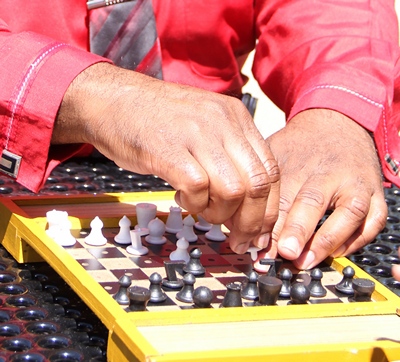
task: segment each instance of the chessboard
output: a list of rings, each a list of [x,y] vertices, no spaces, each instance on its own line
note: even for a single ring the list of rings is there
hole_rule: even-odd
[[[121,289],[121,279],[128,276],[131,287],[149,288],[151,275],[158,274],[164,281],[168,276],[170,255],[176,249],[177,237],[175,233],[165,233],[166,242],[160,245],[151,245],[142,235],[142,242],[148,249],[148,254],[140,256],[129,254],[126,245],[117,244],[114,239],[120,230],[119,225],[123,214],[129,218],[133,227],[137,222],[135,204],[146,201],[157,204],[157,217],[165,223],[168,218],[169,207],[174,205],[172,192],[133,194],[115,194],[91,196],[45,197],[30,197],[1,200],[0,213],[5,216],[0,221],[0,236],[4,245],[18,262],[46,261],[76,292],[109,330],[108,352],[109,360],[202,360],[254,358],[261,360],[267,356],[272,360],[283,360],[306,355],[313,351],[315,360],[330,356],[342,358],[357,350],[357,360],[368,360],[378,349],[386,356],[400,358],[400,350],[397,335],[400,325],[397,313],[400,303],[397,296],[346,258],[328,259],[317,268],[322,272],[322,285],[327,294],[321,297],[311,296],[305,304],[296,304],[287,297],[279,297],[274,305],[265,305],[254,299],[241,298],[241,307],[222,307],[230,284],[245,286],[253,269],[251,254],[236,255],[229,247],[229,233],[225,241],[213,241],[208,239],[205,232],[197,231],[198,240],[189,244],[189,250],[196,249],[201,251],[200,261],[205,273],[195,277],[194,288],[206,287],[213,293],[208,308],[201,308],[193,302],[183,302],[177,298],[178,290],[166,287],[162,289],[166,299],[161,302],[149,301],[144,312],[133,312],[129,305],[117,303],[116,296]],[[73,246],[61,247],[45,232],[49,228],[46,212],[55,209],[68,212],[72,234],[77,241]],[[376,286],[369,302],[354,301],[354,297],[338,291],[336,287],[343,279],[343,270],[349,266],[355,271],[354,279],[371,281]],[[289,262],[284,261],[278,270],[266,272],[269,277],[279,277],[279,271],[290,270],[293,280],[310,286],[312,271],[296,271]],[[88,245],[84,240],[91,232],[91,223],[97,215],[102,221],[102,233],[106,239],[105,245],[98,246]],[[185,273],[177,261],[176,277],[183,280]]]

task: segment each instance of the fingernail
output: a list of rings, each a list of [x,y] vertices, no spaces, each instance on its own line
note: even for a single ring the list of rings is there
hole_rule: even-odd
[[[247,243],[243,243],[239,244],[235,247],[234,252],[238,254],[242,254],[246,253],[249,247],[249,244]]]
[[[308,251],[306,255],[302,264],[303,264],[303,269],[310,269],[312,267],[315,260],[315,253],[312,251]]]
[[[265,249],[269,244],[270,239],[271,235],[270,233],[265,233],[267,234],[262,234],[257,240],[255,244],[257,244],[255,245],[261,249]]]
[[[284,248],[293,253],[296,258],[298,256],[300,252],[299,247],[299,243],[297,239],[297,238],[292,236],[283,241],[281,245],[281,248]]]
[[[255,262],[253,266],[254,270],[260,273],[267,273],[270,267],[269,265],[264,265],[260,264],[259,260]],[[270,259],[270,257],[267,253],[264,257],[266,259]]]

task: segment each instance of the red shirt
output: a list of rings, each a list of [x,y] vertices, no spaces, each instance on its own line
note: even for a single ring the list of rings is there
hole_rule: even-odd
[[[400,178],[390,171],[384,155],[389,155],[396,165],[400,157],[400,146],[398,131],[400,127],[400,82],[397,61],[399,56],[397,19],[392,0],[359,0],[346,2],[301,0],[233,0],[215,1],[153,0],[162,50],[164,79],[238,96],[245,81],[240,71],[247,54],[252,50],[257,42],[253,72],[262,89],[286,113],[288,120],[299,112],[309,108],[330,108],[347,115],[373,133],[386,177],[400,186]],[[1,0],[0,15],[0,149],[21,157],[17,181],[37,192],[54,166],[80,149],[82,145],[50,147],[53,123],[65,90],[76,75],[90,65],[103,59],[87,52],[88,44],[86,0],[54,1]]]

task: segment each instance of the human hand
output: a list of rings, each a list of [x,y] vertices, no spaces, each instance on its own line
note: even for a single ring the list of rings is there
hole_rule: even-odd
[[[400,281],[400,265],[392,265],[392,274],[395,279],[399,281]],[[400,256],[400,249],[399,247],[398,252],[399,258]]]
[[[274,197],[269,197],[271,184],[278,185],[279,174],[276,161],[255,126],[251,117],[242,103],[237,99],[190,87],[160,81],[132,71],[121,69],[106,63],[100,63],[90,67],[77,77],[65,94],[54,129],[52,142],[56,144],[75,143],[89,143],[94,145],[99,151],[125,169],[144,174],[155,174],[169,182],[177,191],[176,202],[190,213],[200,213],[210,223],[228,223],[230,230],[230,241],[232,249],[239,253],[244,253],[253,239],[258,235],[255,243],[265,247],[267,241],[260,236],[271,232],[277,217],[279,197],[274,185]]]
[[[347,255],[366,245],[385,227],[387,213],[387,208],[384,198],[379,163],[372,139],[364,129],[352,120],[337,112],[323,109],[311,109],[296,115],[285,128],[274,134],[266,140],[278,162],[281,175],[281,187],[279,217],[273,230],[272,241],[267,249],[259,253],[260,257],[274,257],[278,254],[284,258],[292,260],[298,269],[310,269],[330,255],[337,257]],[[334,210],[321,227],[314,233],[316,226],[327,210]]]

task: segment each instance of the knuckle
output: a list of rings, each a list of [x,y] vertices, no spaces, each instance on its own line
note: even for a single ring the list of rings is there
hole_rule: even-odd
[[[209,186],[209,181],[207,177],[197,176],[199,177],[192,177],[190,180],[190,191],[198,193],[203,191],[208,190]]]
[[[344,206],[347,213],[350,218],[356,221],[360,221],[364,220],[367,216],[369,211],[370,205],[370,204],[367,200],[362,198],[361,198],[356,197],[352,198],[350,202],[345,204]]]
[[[324,233],[321,235],[319,235],[318,240],[318,244],[322,249],[328,251],[326,252],[330,253],[335,250],[338,244],[337,243],[337,238],[331,233]]]
[[[292,205],[292,202],[293,198],[287,194],[281,193],[279,203],[279,212],[281,213],[288,214]]]
[[[291,223],[289,227],[295,236],[296,235],[300,235],[304,238],[306,238],[307,234],[308,234],[307,231],[306,227],[302,224],[294,222],[292,223]]]
[[[269,178],[267,173],[259,173],[251,176],[249,182],[249,186],[247,191],[247,195],[251,198],[267,198],[270,190],[270,183]]]
[[[325,197],[323,193],[319,190],[315,188],[308,187],[301,190],[300,191],[297,196],[297,199],[304,204],[318,209],[322,209],[324,207],[325,203]]]
[[[280,179],[280,169],[278,164],[276,160],[274,159],[270,159],[265,162],[264,166],[269,177],[269,179],[271,183],[275,183],[279,181]]]
[[[222,192],[221,197],[225,200],[229,202],[237,202],[243,199],[244,198],[246,193],[244,185],[240,182],[235,182],[237,183],[232,183],[226,186]]]

